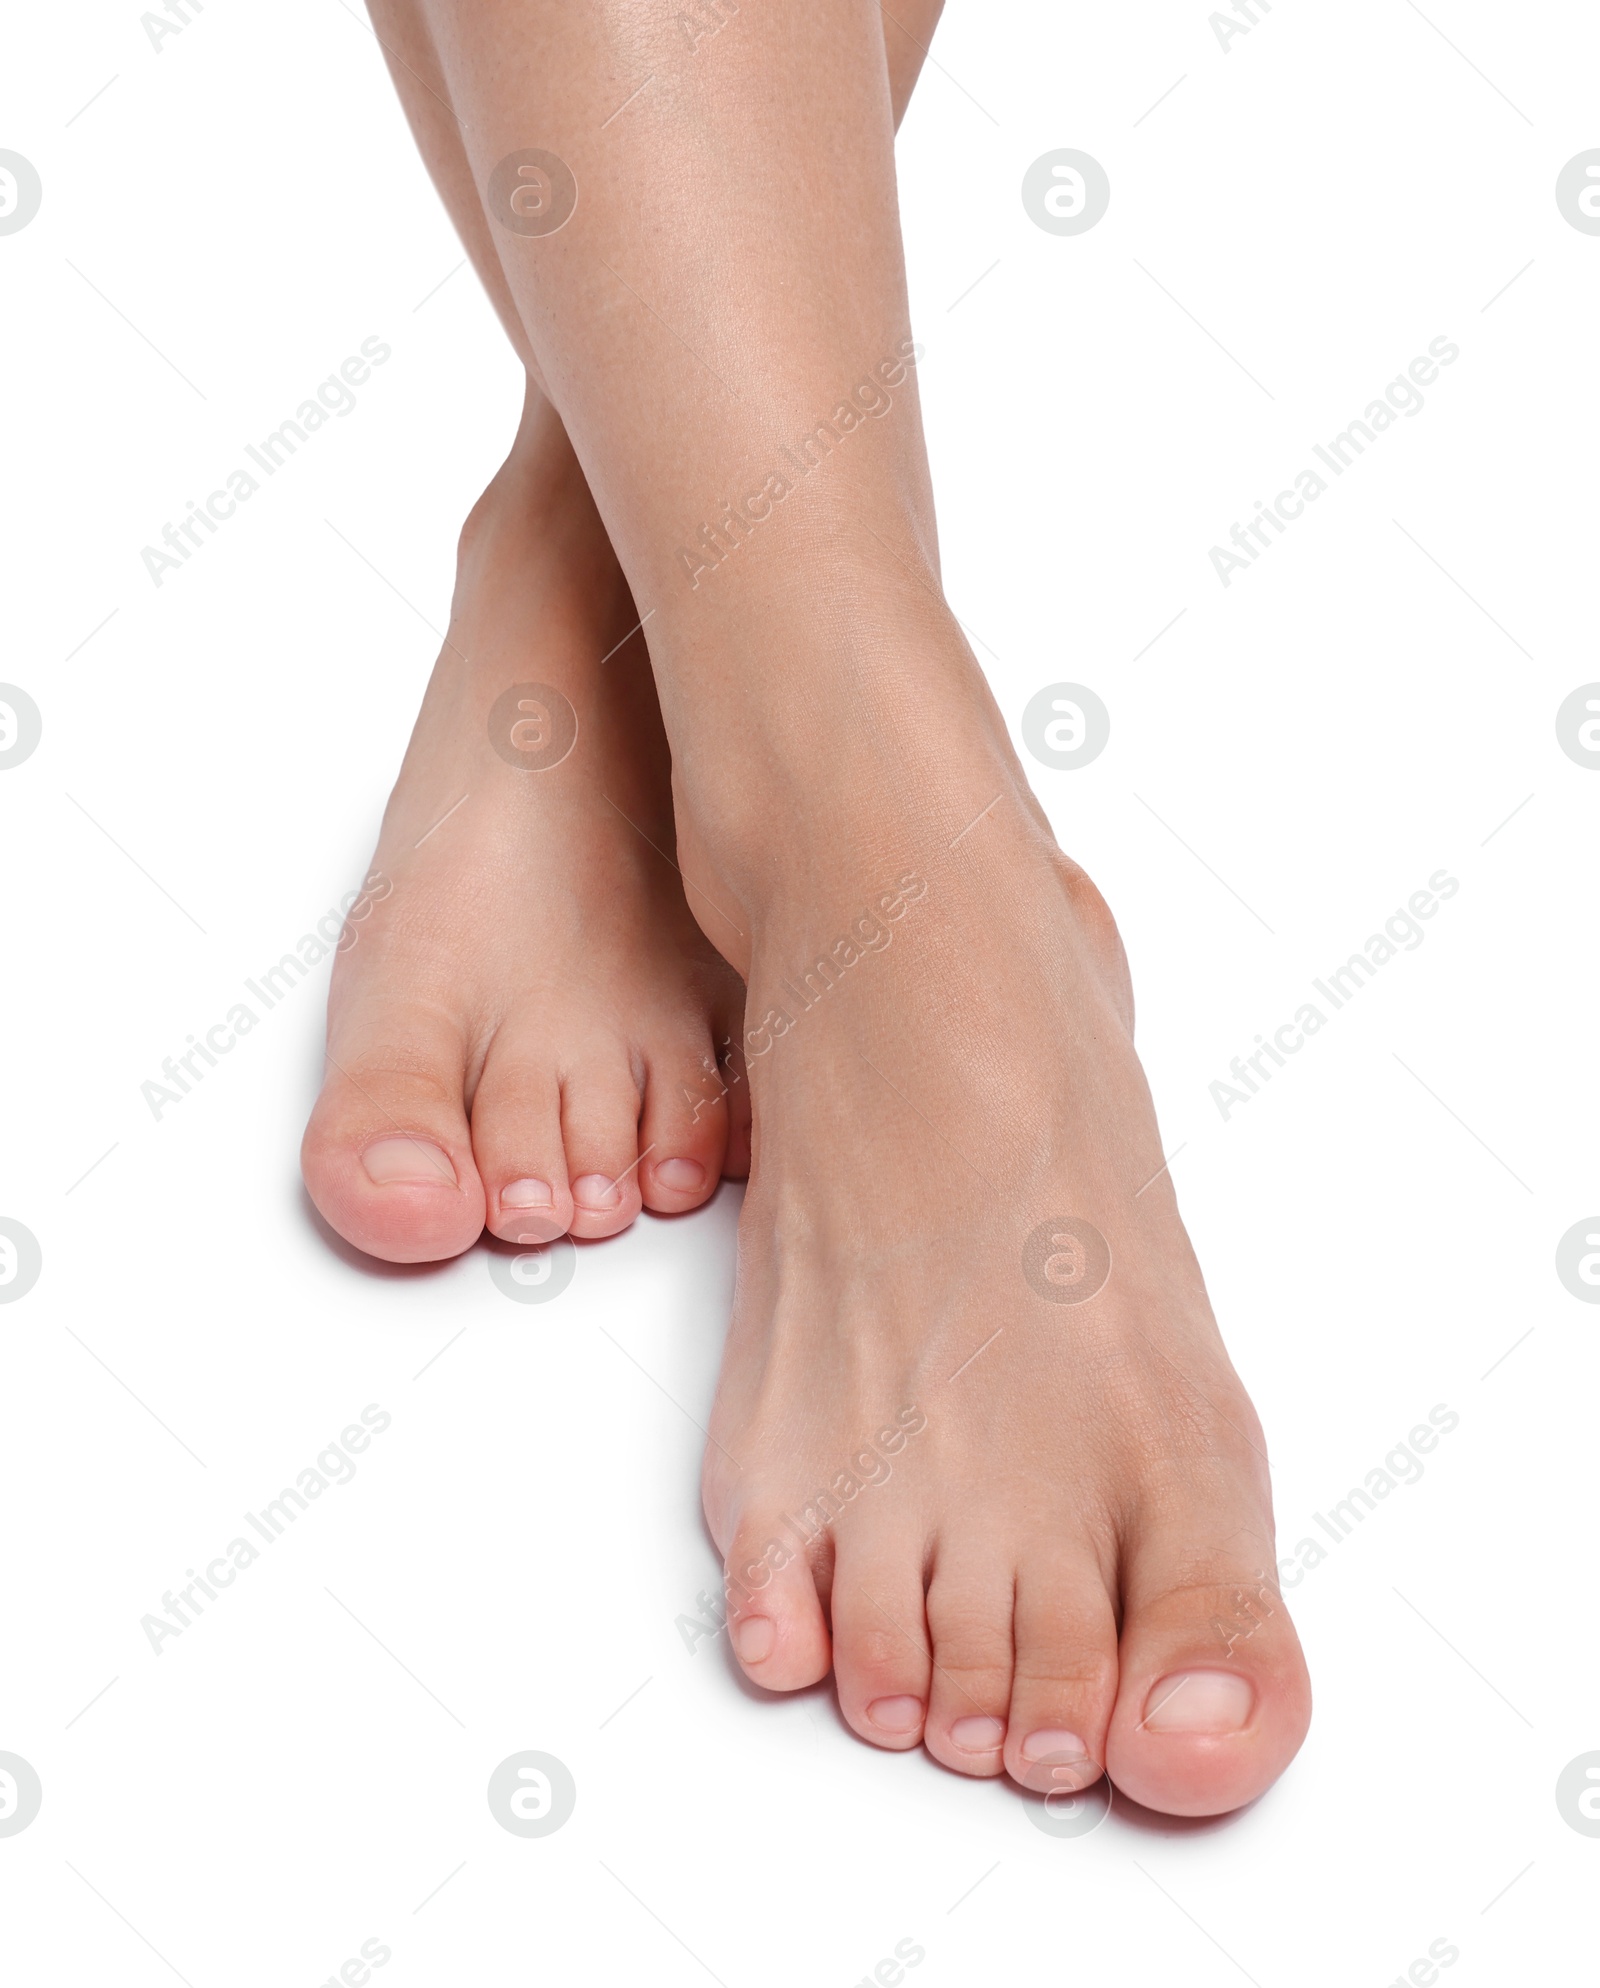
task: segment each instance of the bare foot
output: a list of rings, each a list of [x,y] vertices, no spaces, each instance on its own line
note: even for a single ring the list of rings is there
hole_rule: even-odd
[[[1133,1005],[1123,950],[1104,900],[1055,846],[956,627],[924,599],[891,609],[892,582],[874,595],[849,658],[788,674],[809,709],[829,714],[821,751],[795,709],[727,729],[788,741],[788,768],[762,782],[760,814],[741,804],[742,782],[679,800],[696,827],[689,872],[716,888],[749,934],[746,1044],[755,1113],[755,1168],[742,1219],[737,1300],[705,1465],[705,1511],[727,1565],[732,1643],[751,1680],[783,1691],[834,1673],[844,1717],[882,1748],[924,1747],[948,1767],[1046,1790],[1085,1787],[1103,1772],[1139,1802],[1180,1815],[1228,1811],[1265,1790],[1301,1745],[1311,1709],[1304,1660],[1276,1583],[1269,1476],[1261,1427],[1226,1355],[1166,1172],[1153,1107],[1132,1040]]]
[[[380,832],[374,867],[392,887],[373,903],[336,965],[330,999],[327,1074],[302,1147],[305,1180],[323,1216],[361,1250],[396,1261],[438,1260],[466,1250],[486,1227],[509,1241],[614,1234],[646,1207],[670,1215],[702,1203],[725,1171],[743,1172],[748,1147],[745,1087],[725,1065],[742,1016],[742,988],[689,916],[675,862],[668,755],[637,615],[567,441],[548,413],[530,421],[462,532],[453,618]],[[549,687],[558,697],[505,697],[517,685]]]

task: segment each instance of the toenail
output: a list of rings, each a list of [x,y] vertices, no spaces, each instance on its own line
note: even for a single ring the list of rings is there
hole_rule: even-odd
[[[733,1634],[736,1651],[741,1662],[748,1665],[759,1664],[771,1654],[776,1642],[776,1626],[770,1618],[757,1615],[743,1618],[735,1626]]]
[[[961,1750],[973,1753],[991,1752],[1002,1743],[1005,1733],[1004,1721],[988,1716],[969,1716],[954,1722],[950,1729],[950,1737],[954,1745]]]
[[[1064,1765],[1087,1759],[1087,1748],[1079,1736],[1068,1731],[1057,1729],[1046,1729],[1029,1734],[1021,1746],[1021,1757],[1026,1761],[1037,1761],[1052,1755],[1062,1756]]]
[[[654,1165],[654,1178],[660,1186],[671,1191],[688,1193],[699,1190],[705,1184],[706,1170],[698,1161],[682,1158],[670,1158]]]
[[[377,1185],[399,1184],[458,1185],[455,1172],[446,1154],[432,1142],[406,1137],[390,1137],[374,1143],[362,1154],[362,1164],[370,1180]]]
[[[923,1715],[923,1702],[912,1696],[901,1695],[879,1699],[869,1704],[866,1715],[870,1722],[887,1732],[900,1733],[912,1731],[921,1723]]]
[[[580,1177],[571,1184],[574,1200],[590,1210],[599,1211],[612,1209],[620,1202],[621,1194],[615,1182],[603,1174],[593,1174]]]
[[[1157,1732],[1226,1733],[1238,1731],[1247,1724],[1253,1707],[1254,1693],[1249,1681],[1242,1676],[1214,1670],[1199,1670],[1168,1676],[1157,1683],[1150,1692],[1142,1725]]]
[[[502,1190],[500,1198],[502,1206],[519,1209],[547,1207],[553,1205],[554,1195],[549,1184],[541,1180],[529,1178],[512,1182]]]

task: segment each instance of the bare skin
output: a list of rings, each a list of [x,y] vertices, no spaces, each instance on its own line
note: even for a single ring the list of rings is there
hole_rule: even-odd
[[[749,984],[744,1028],[754,1137],[735,1306],[703,1482],[708,1523],[727,1561],[733,1645],[752,1680],[785,1691],[835,1673],[843,1713],[861,1737],[894,1750],[920,1745],[953,1769],[1063,1791],[1108,1773],[1128,1795],[1174,1814],[1220,1813],[1264,1791],[1300,1745],[1310,1715],[1305,1663],[1272,1575],[1273,1533],[1264,1439],[1222,1345],[1174,1199],[1133,1037],[1127,969],[1110,915],[1090,882],[1057,849],[940,585],[895,203],[892,103],[876,12],[857,0],[740,9],[708,40],[616,0],[573,14],[550,0],[420,1],[477,187],[510,152],[535,144],[569,162],[581,192],[572,222],[547,238],[495,237],[513,310],[575,450],[647,632],[671,755],[678,856],[700,930]],[[1084,1279],[1073,1233],[1106,1239],[1110,1275]]]

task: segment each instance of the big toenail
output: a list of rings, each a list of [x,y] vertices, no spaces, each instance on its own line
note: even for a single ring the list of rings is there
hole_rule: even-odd
[[[1215,1670],[1198,1670],[1169,1676],[1156,1683],[1148,1696],[1143,1726],[1157,1732],[1228,1733],[1240,1730],[1248,1723],[1255,1695],[1246,1677]]]
[[[866,1709],[869,1721],[884,1731],[898,1733],[914,1730],[921,1722],[923,1715],[923,1702],[914,1697],[901,1695],[883,1698],[872,1702]]]
[[[1021,1757],[1027,1761],[1037,1761],[1051,1755],[1063,1756],[1063,1764],[1070,1764],[1087,1758],[1087,1749],[1079,1736],[1068,1731],[1057,1729],[1046,1729],[1029,1734],[1021,1746]]]
[[[682,1158],[670,1158],[655,1164],[654,1175],[658,1185],[669,1190],[679,1192],[693,1192],[703,1187],[706,1179],[706,1170],[698,1161]]]
[[[759,1664],[771,1654],[776,1642],[776,1629],[772,1619],[763,1616],[747,1616],[736,1623],[733,1634],[736,1651],[741,1662],[748,1665]]]
[[[458,1184],[453,1166],[445,1153],[431,1142],[405,1137],[391,1137],[375,1142],[362,1153],[362,1164],[370,1180],[377,1185],[402,1184],[422,1184],[454,1187]]]
[[[601,1174],[593,1174],[581,1177],[572,1183],[572,1190],[575,1201],[594,1211],[608,1210],[615,1207],[621,1198],[618,1186],[609,1178]]]
[[[553,1193],[549,1184],[542,1180],[529,1178],[512,1182],[503,1189],[500,1197],[502,1206],[519,1209],[546,1207],[553,1205]]]
[[[964,1751],[975,1753],[990,1752],[1000,1745],[1005,1735],[1004,1721],[988,1716],[969,1716],[954,1722],[950,1729],[950,1736],[954,1745]]]

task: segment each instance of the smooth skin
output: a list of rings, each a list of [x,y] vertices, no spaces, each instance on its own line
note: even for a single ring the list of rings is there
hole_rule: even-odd
[[[898,225],[890,79],[880,15],[861,0],[743,6],[691,35],[680,11],[602,0],[578,12],[546,0],[414,0],[480,203],[499,160],[534,145],[566,160],[580,189],[573,219],[543,238],[485,223],[540,391],[558,415],[646,635],[670,757],[673,846],[694,924],[745,985],[742,1082],[754,1116],[736,1298],[702,1486],[709,1525],[727,1561],[732,1645],[754,1682],[789,1691],[834,1673],[843,1714],[863,1739],[1046,1791],[1083,1787],[1103,1773],[1147,1806],[1191,1816],[1234,1809],[1269,1787],[1302,1742],[1311,1707],[1304,1661],[1275,1580],[1265,1440],[1224,1349],[1177,1209],[1133,1035],[1132,990],[1115,924],[1094,885],[1057,847],[941,587]],[[593,891],[615,850],[590,863],[569,830],[562,856],[572,919],[554,950],[540,1027],[548,1055],[571,1060],[560,1001],[593,921],[615,1012],[627,1009],[625,938]],[[1110,1244],[1111,1275],[1086,1302],[1064,1304],[1024,1268],[1028,1238],[1071,1217],[1094,1225]],[[404,1076],[444,1112],[475,1074],[460,1024]],[[506,905],[471,862],[458,874],[467,928]],[[404,1135],[423,1141],[431,1125],[402,1086],[389,1104]],[[405,1006],[407,959],[396,951],[380,1002]],[[450,1007],[442,952],[424,1006]],[[504,840],[545,831],[532,803]],[[463,1204],[450,1238],[464,1248],[476,1208]],[[461,1130],[444,1151],[463,1192]]]

